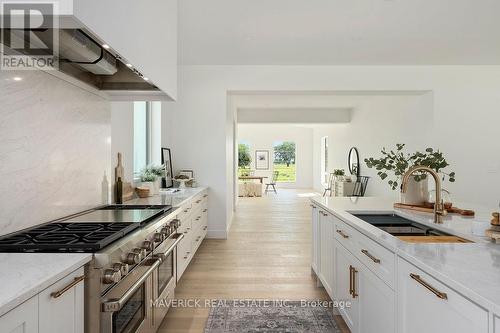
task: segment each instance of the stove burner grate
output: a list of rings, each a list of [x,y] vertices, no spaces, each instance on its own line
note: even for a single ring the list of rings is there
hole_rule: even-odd
[[[134,230],[140,227],[140,223],[51,223],[20,232],[0,238],[0,251],[15,252],[95,252],[101,249]]]

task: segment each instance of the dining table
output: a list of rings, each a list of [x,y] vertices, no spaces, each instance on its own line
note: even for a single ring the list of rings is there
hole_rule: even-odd
[[[263,180],[269,177],[265,176],[239,176],[238,179],[241,180],[259,180],[261,184],[263,184]]]

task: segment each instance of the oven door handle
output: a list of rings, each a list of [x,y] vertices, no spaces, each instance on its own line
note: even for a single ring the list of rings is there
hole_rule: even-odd
[[[165,260],[169,253],[173,251],[174,249],[178,244],[184,237],[184,234],[180,233],[181,234],[177,234],[177,237],[173,244],[172,244],[163,252],[156,255],[155,257],[163,261],[164,260]]]
[[[144,282],[160,264],[162,262],[159,260],[155,260],[152,264],[148,265],[149,267],[139,279],[126,291],[123,294],[120,298],[116,298],[110,299],[102,303],[102,312],[116,312],[120,310],[123,306],[130,298],[141,286]]]

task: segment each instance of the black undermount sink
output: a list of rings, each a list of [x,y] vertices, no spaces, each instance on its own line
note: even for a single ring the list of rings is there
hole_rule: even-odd
[[[451,236],[451,235],[426,226],[407,219],[393,214],[353,214],[353,215],[370,224],[395,236]]]

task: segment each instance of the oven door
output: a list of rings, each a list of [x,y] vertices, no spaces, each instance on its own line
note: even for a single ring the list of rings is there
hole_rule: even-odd
[[[156,331],[159,326],[166,315],[170,306],[170,302],[174,297],[174,292],[176,284],[176,246],[184,236],[183,234],[176,234],[163,242],[155,251],[155,258],[161,259],[161,262],[156,270],[153,274],[153,299],[154,301],[152,305],[153,321],[153,331]]]
[[[150,304],[152,298],[153,286],[153,274],[157,269],[160,264],[160,260],[155,260],[151,259],[146,261],[140,266],[135,268],[129,275],[110,290],[101,300],[101,333],[143,333],[150,332],[152,328],[152,312]]]

